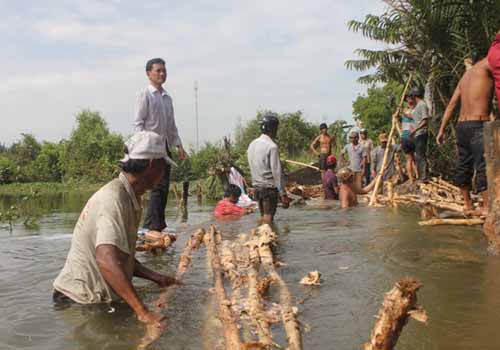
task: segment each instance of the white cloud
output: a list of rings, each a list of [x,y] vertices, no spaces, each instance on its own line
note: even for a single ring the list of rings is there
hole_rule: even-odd
[[[102,111],[113,130],[126,134],[130,131],[136,92],[147,83],[144,73],[144,63],[149,58],[159,56],[167,60],[169,75],[167,87],[174,97],[178,124],[185,143],[194,142],[193,82],[198,79],[200,87],[200,110],[202,137],[206,140],[214,140],[233,131],[238,116],[245,118],[253,117],[257,109],[271,108],[281,112],[303,110],[310,120],[321,121],[327,115],[330,122],[337,118],[350,118],[352,100],[365,88],[354,82],[358,74],[346,71],[344,63],[357,47],[371,47],[375,44],[347,31],[346,22],[352,18],[360,18],[370,12],[380,12],[384,4],[371,0],[336,1],[318,0],[313,2],[276,0],[247,2],[221,1],[189,1],[170,4],[166,2],[95,1],[53,1],[52,7],[32,6],[29,13],[24,13],[24,7],[1,9],[0,22],[0,32],[8,38],[0,63],[5,69],[0,90],[0,106],[2,113],[10,122],[2,128],[1,142],[11,142],[18,138],[20,132],[31,132],[41,139],[57,140],[68,135],[74,125],[74,115],[81,108],[88,107]]]

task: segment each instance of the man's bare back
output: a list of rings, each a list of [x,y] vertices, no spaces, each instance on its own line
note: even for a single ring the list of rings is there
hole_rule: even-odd
[[[491,111],[491,104],[493,93],[493,89],[494,83],[490,68],[487,59],[483,59],[477,63],[469,70],[465,73],[459,83],[457,90],[459,89],[461,106],[460,109],[460,116],[458,122],[471,121],[484,121],[489,120],[489,116]]]

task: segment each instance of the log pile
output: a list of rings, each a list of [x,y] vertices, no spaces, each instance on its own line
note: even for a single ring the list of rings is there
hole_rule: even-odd
[[[277,237],[268,225],[263,225],[248,235],[244,234],[234,241],[223,240],[219,231],[213,225],[206,234],[204,240],[206,245],[214,282],[214,292],[217,303],[218,317],[222,325],[222,331],[225,342],[225,349],[258,349],[287,348],[291,350],[302,350],[301,332],[297,318],[297,309],[292,303],[293,299],[284,281],[276,270],[272,246],[276,243]],[[283,324],[287,338],[288,346],[282,347],[273,340],[272,325],[281,321]],[[270,285],[275,285],[277,289],[277,302],[273,302],[266,295]]]
[[[147,232],[142,236],[138,236],[136,244],[136,251],[146,251],[151,252],[154,254],[159,254],[163,252],[175,242],[176,236],[172,234],[163,233],[159,232]]]

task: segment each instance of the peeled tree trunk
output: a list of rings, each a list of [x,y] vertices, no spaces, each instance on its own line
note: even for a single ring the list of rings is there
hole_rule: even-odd
[[[500,121],[488,122],[484,129],[484,135],[485,155],[487,166],[487,177],[488,185],[489,207],[488,209],[489,213],[484,228],[484,232],[489,241],[489,251],[496,255],[500,254],[500,156]]]
[[[394,286],[386,295],[381,308],[376,316],[377,320],[371,334],[371,338],[369,342],[363,345],[365,350],[393,350],[405,325],[410,317],[425,323],[427,320],[426,312],[417,307],[417,299],[416,292],[423,286],[420,282],[413,278],[404,278],[397,282]]]

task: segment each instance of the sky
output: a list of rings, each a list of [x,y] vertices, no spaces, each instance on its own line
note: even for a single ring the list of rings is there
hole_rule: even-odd
[[[308,121],[330,123],[339,119],[352,120],[352,101],[367,88],[355,81],[361,73],[346,70],[344,62],[353,57],[355,48],[375,48],[378,44],[348,31],[347,22],[351,19],[362,19],[368,13],[380,14],[384,8],[383,2],[376,0],[256,0],[250,1],[218,0],[176,1],[76,0],[18,1],[0,0],[0,35],[2,39],[0,61],[0,143],[9,144],[19,139],[21,133],[32,133],[38,140],[56,141],[68,137],[75,126],[75,115],[84,108],[99,111],[112,131],[127,135],[131,134],[137,93],[148,85],[144,69],[146,60],[155,57],[165,58],[168,76],[165,88],[173,98],[177,125],[185,146],[195,144],[195,121],[194,82],[198,80],[200,144],[233,134],[236,124],[252,119],[258,110],[269,109],[281,113],[301,110]]]

